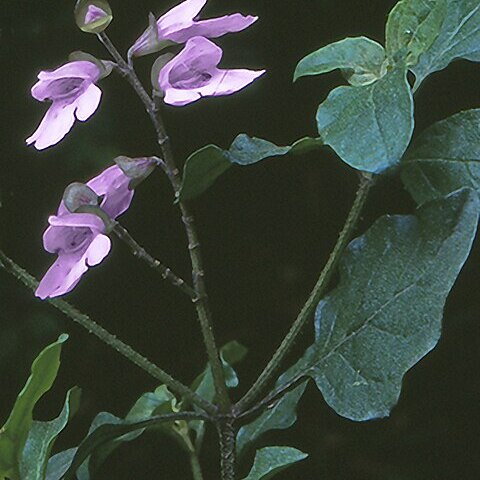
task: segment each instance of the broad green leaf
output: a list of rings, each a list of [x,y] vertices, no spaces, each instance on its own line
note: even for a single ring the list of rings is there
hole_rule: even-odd
[[[104,423],[93,430],[82,442],[74,454],[73,459],[68,469],[64,475],[64,480],[73,479],[77,470],[88,458],[96,449],[120,437],[124,437],[133,432],[143,431],[147,428],[161,426],[167,422],[162,416],[154,416],[144,420],[136,422],[129,422],[121,420],[117,423]]]
[[[447,0],[447,13],[439,35],[428,51],[420,56],[419,63],[413,68],[416,78],[415,88],[423,81],[426,76],[436,71],[444,69],[451,61],[461,58],[473,61],[480,61],[480,2],[477,0]]]
[[[56,377],[60,363],[60,356],[62,344],[68,339],[68,335],[62,334],[58,340],[44,349],[33,362],[31,369],[31,374],[26,384],[18,396],[12,411],[6,423],[0,430],[0,479],[8,478],[10,480],[20,479],[19,464],[26,441],[33,422],[32,414],[37,401],[51,388]]]
[[[215,145],[208,145],[194,152],[187,160],[184,167],[182,184],[179,194],[179,200],[189,200],[199,195],[208,189],[216,180],[220,176],[233,165],[250,165],[270,157],[285,155],[286,153],[301,154],[321,146],[322,142],[315,138],[304,138],[297,141],[291,146],[281,147],[265,140],[240,134],[235,139],[228,150],[223,150]]]
[[[340,282],[337,288],[318,304],[316,318],[319,328],[317,339],[298,363],[287,372],[289,377],[307,374],[313,378],[326,401],[339,415],[358,421],[387,416],[398,399],[404,374],[437,345],[440,336],[443,308],[447,297],[469,253],[475,233],[478,219],[479,203],[477,193],[464,189],[418,207],[415,216],[386,216],[381,218],[363,235],[350,243],[340,265]]]
[[[383,76],[382,68],[385,58],[385,51],[382,45],[366,37],[356,37],[354,38],[347,38],[337,42],[327,45],[308,55],[299,62],[294,73],[294,81],[301,77],[326,73],[340,68],[351,85],[364,85],[373,82]]]
[[[441,197],[462,187],[468,187],[474,189],[480,194],[480,108],[461,112],[435,124],[424,131],[413,144],[407,152],[406,157],[402,164],[402,181],[418,204],[432,199]]]
[[[254,462],[254,464],[248,476],[243,479],[246,480],[268,480],[289,466],[306,458],[308,454],[304,453],[297,449],[290,447],[266,447],[257,451]]]
[[[429,49],[439,34],[447,12],[447,0],[400,0],[389,14],[386,29],[386,51],[389,58],[395,62],[400,62],[410,66],[417,64],[419,56]]]
[[[237,453],[241,456],[246,446],[258,439],[262,434],[268,431],[278,429],[286,429],[293,425],[297,419],[296,411],[297,405],[306,388],[307,382],[304,382],[284,395],[279,401],[267,410],[255,420],[251,423],[241,427],[238,432],[237,437]]]
[[[413,130],[413,97],[406,78],[405,70],[395,68],[375,83],[365,86],[342,86],[333,90],[319,107],[317,114],[317,124],[321,139],[334,150],[344,162],[359,170],[374,173],[380,173],[397,164],[408,146]]]
[[[21,478],[31,480],[44,480],[46,469],[51,450],[57,437],[66,426],[69,420],[76,412],[79,406],[81,391],[77,386],[68,391],[63,409],[58,417],[50,421],[43,422],[39,421],[33,421],[22,455],[19,469]]]

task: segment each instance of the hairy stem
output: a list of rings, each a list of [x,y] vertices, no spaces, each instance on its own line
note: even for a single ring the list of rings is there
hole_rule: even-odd
[[[215,414],[217,410],[215,406],[194,392],[184,384],[177,380],[129,346],[120,340],[101,326],[79,311],[73,306],[61,299],[47,299],[49,303],[88,331],[96,336],[123,356],[146,372],[154,378],[165,384],[175,393],[186,398],[210,414]],[[0,266],[15,277],[34,292],[38,285],[38,281],[26,271],[18,265],[0,250]]]
[[[170,282],[174,286],[178,288],[195,302],[197,299],[197,294],[185,281],[174,273],[171,269],[167,267],[158,260],[152,257],[143,247],[138,244],[124,227],[116,221],[112,230],[117,236],[121,240],[130,248],[134,256],[144,261],[153,269],[157,271],[161,274],[162,278]]]
[[[362,173],[360,184],[353,205],[347,217],[346,221],[332,252],[328,260],[307,300],[289,331],[275,352],[273,356],[254,384],[240,401],[235,406],[235,412],[242,413],[253,405],[262,393],[264,389],[274,378],[283,361],[300,333],[303,327],[323,295],[335,270],[339,260],[355,229],[370,190],[373,184],[373,178],[371,174]]]
[[[185,202],[179,202],[180,208],[188,239],[188,248],[191,260],[193,284],[197,298],[195,305],[207,353],[212,370],[216,393],[221,411],[226,413],[230,408],[231,404],[227,390],[222,366],[214,335],[205,282],[200,246],[193,216]],[[169,139],[156,104],[145,90],[134,70],[123,58],[106,34],[102,32],[97,35],[116,62],[120,72],[129,82],[143,103],[155,129],[158,143],[162,152],[165,168],[177,198],[181,184],[180,173],[175,163]]]
[[[221,480],[235,480],[236,476],[235,472],[236,462],[236,432],[234,426],[234,422],[233,418],[227,418],[217,423],[217,427],[220,441],[221,469]]]

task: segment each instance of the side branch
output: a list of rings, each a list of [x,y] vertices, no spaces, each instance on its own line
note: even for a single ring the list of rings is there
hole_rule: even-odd
[[[235,413],[241,414],[251,407],[257,400],[262,393],[265,387],[271,382],[301,331],[303,327],[323,295],[335,270],[343,252],[347,245],[356,226],[370,190],[374,182],[372,174],[362,173],[359,187],[357,191],[354,203],[349,213],[343,228],[326,264],[320,275],[318,280],[306,302],[286,336],[283,340],[271,359],[254,384],[241,400],[235,406]]]
[[[124,227],[116,221],[113,228],[113,233],[129,247],[134,256],[144,261],[153,269],[157,271],[161,274],[162,278],[170,282],[174,286],[178,288],[189,297],[194,303],[197,299],[197,295],[194,289],[189,286],[185,281],[174,273],[171,269],[167,267],[158,260],[152,257],[143,247],[138,244]]]
[[[87,316],[65,301],[57,298],[47,300],[49,303],[88,331],[96,336],[101,340],[154,378],[165,384],[175,393],[188,399],[209,414],[215,414],[217,410],[215,406],[194,392],[184,384],[180,382],[136,351],[131,347],[123,342]],[[0,266],[15,277],[27,287],[33,291],[37,288],[38,284],[37,280],[7,256],[0,249]]]

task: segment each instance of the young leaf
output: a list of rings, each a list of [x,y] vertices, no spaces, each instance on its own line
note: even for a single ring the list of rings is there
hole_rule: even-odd
[[[442,70],[452,61],[456,59],[461,58],[473,61],[480,61],[480,3],[476,0],[447,0],[447,12],[439,35],[431,47],[426,52],[422,54],[417,65],[413,68],[416,78],[416,87],[424,80],[426,76],[436,71]]]
[[[220,176],[234,164],[243,166],[253,164],[270,157],[283,155],[290,152],[296,154],[304,153],[318,147],[323,144],[319,139],[311,138],[304,138],[297,141],[292,146],[280,147],[265,140],[240,134],[234,140],[229,150],[223,150],[215,145],[208,145],[198,150],[188,157],[184,167],[182,184],[178,199],[183,201],[193,199],[208,189],[216,180]]]
[[[464,189],[418,207],[416,216],[386,216],[381,218],[362,236],[351,242],[340,264],[340,282],[337,288],[318,304],[316,319],[320,327],[318,337],[300,361],[288,373],[289,377],[303,373],[312,376],[328,404],[340,415],[358,421],[387,416],[399,397],[403,375],[436,345],[440,336],[443,308],[447,297],[469,253],[476,230],[479,211],[479,201],[476,192]]]
[[[280,429],[286,429],[293,425],[297,419],[296,411],[297,405],[305,390],[307,382],[304,382],[284,395],[274,406],[268,409],[259,417],[251,423],[241,427],[238,432],[237,437],[237,454],[241,455],[247,446],[252,443],[264,433],[271,430]]]
[[[306,458],[308,454],[304,453],[297,449],[290,447],[266,447],[257,451],[254,462],[254,464],[248,476],[242,480],[268,480],[284,469],[293,464]]]
[[[227,387],[232,388],[236,388],[240,382],[233,366],[243,360],[249,350],[237,341],[231,341],[223,346],[220,350],[220,356],[226,381]],[[205,369],[193,382],[192,389],[198,394],[209,401],[213,401],[215,397],[215,390],[212,370],[208,363]],[[200,419],[189,422],[191,429],[195,431],[196,437],[196,446],[198,452],[201,447],[205,430],[205,422]]]
[[[447,0],[400,0],[389,14],[386,29],[386,51],[389,58],[395,62],[399,61],[409,66],[415,65],[418,61],[419,56],[428,50],[439,35],[447,10]]]
[[[52,386],[59,368],[61,348],[64,342],[68,339],[68,335],[62,334],[58,340],[45,348],[37,357],[32,365],[30,377],[18,396],[12,411],[6,423],[0,430],[0,479],[20,480],[19,464],[24,447],[33,422],[32,413],[37,402]]]
[[[48,461],[45,480],[61,480],[71,463],[78,448],[72,448],[65,451],[60,452],[51,457]]]
[[[49,456],[54,443],[57,437],[66,426],[70,418],[75,414],[78,409],[81,391],[77,386],[68,391],[63,409],[58,417],[53,420],[44,422],[38,421],[33,421],[22,455],[20,463],[20,476],[22,479],[35,480],[43,480],[45,477],[45,473]]]
[[[344,162],[359,170],[379,174],[397,164],[407,147],[413,131],[413,97],[403,69],[396,69],[389,72],[379,80],[372,84],[358,87],[342,86],[333,90],[319,107],[317,114],[317,124],[321,139],[334,150]]]
[[[350,84],[355,85],[364,85],[372,82],[378,79],[382,76],[382,68],[385,58],[385,51],[382,45],[366,37],[358,37],[354,38],[347,38],[337,42],[327,45],[308,55],[299,62],[294,73],[294,81],[301,77],[326,73],[340,68],[345,74]]]
[[[117,423],[106,423],[99,426],[83,440],[74,455],[71,463],[64,475],[65,480],[73,479],[77,470],[88,458],[96,449],[114,440],[140,430],[143,431],[147,428],[161,426],[169,421],[161,416],[154,416],[144,420],[136,422],[129,422],[121,420]],[[87,476],[82,478],[90,478]]]
[[[176,401],[175,396],[163,384],[153,392],[148,392],[144,394],[137,400],[124,419],[119,418],[107,412],[100,412],[93,420],[87,436],[81,443],[79,452],[72,455],[71,460],[75,457],[75,461],[79,466],[77,474],[78,480],[90,480],[90,472],[94,472],[103,464],[106,459],[121,443],[132,441],[142,435],[146,428],[137,428],[137,424],[160,414],[173,412],[173,405]],[[107,440],[97,432],[98,428],[108,426],[107,432],[112,432],[112,440]],[[118,434],[126,425],[128,430],[133,423],[135,427],[125,434]],[[81,463],[78,459],[79,455],[83,455]],[[97,441],[99,434],[101,439]],[[87,450],[87,454],[82,453]]]
[[[459,113],[435,124],[424,131],[413,144],[407,153],[402,165],[402,180],[406,187],[418,204],[443,196],[462,187],[468,187],[474,189],[480,194],[480,109],[474,109]]]

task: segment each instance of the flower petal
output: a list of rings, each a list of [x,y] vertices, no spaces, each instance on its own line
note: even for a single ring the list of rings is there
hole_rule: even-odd
[[[159,27],[159,31],[163,29],[170,29],[176,26],[187,24],[192,22],[194,18],[198,15],[207,2],[207,0],[187,0],[172,8],[157,20],[157,26]]]
[[[183,106],[196,101],[200,99],[201,95],[197,91],[193,90],[183,90],[171,88],[166,90],[164,102],[170,105],[175,106]]]
[[[92,83],[85,91],[81,96],[79,96],[75,103],[77,108],[75,114],[77,119],[81,121],[85,121],[95,112],[99,105],[102,94],[102,92],[99,87]]]
[[[52,71],[41,71],[38,75],[39,80],[51,80],[49,81],[65,78],[70,78],[74,77],[87,79],[93,82],[99,78],[100,74],[100,70],[98,66],[92,62],[81,60],[69,62]]]
[[[74,252],[76,253],[59,255],[57,259],[42,278],[35,293],[36,296],[42,299],[56,297],[69,292],[76,286],[82,276],[88,269],[84,258],[85,252]]]
[[[224,35],[228,33],[238,32],[245,29],[254,23],[259,18],[255,16],[244,16],[238,13],[236,14],[228,15],[221,17],[194,22],[185,28],[166,34],[166,37],[171,40],[178,43],[184,43],[190,38],[197,36],[211,38],[216,38]]]
[[[85,254],[85,258],[87,266],[94,266],[99,264],[108,254],[111,248],[111,241],[109,237],[105,235],[100,234],[95,237],[88,248]]]
[[[159,88],[166,93],[168,89],[175,88],[175,83],[187,83],[189,77],[194,77],[203,72],[209,72],[215,69],[222,57],[223,53],[221,48],[214,43],[203,37],[195,37],[188,40],[183,50],[162,68],[159,74]]]
[[[48,220],[50,225],[53,227],[86,227],[91,229],[97,232],[103,232],[105,228],[104,222],[96,215],[89,213],[69,213],[59,216],[50,216]]]
[[[134,195],[134,191],[129,189],[130,178],[126,176],[123,172],[117,165],[113,165],[85,184],[97,193],[97,195],[105,197],[100,207],[113,219],[116,218],[128,209]]]
[[[27,145],[29,145],[33,143],[36,149],[41,150],[53,145],[62,140],[72,127],[75,120],[74,111],[76,107],[75,103],[71,104],[60,102],[54,102],[49,108],[37,129],[26,141]]]
[[[202,96],[211,96],[228,95],[236,92],[242,89],[251,83],[256,79],[265,73],[265,70],[256,71],[244,69],[232,69],[228,70],[218,70],[216,75],[214,75],[208,84],[198,89],[197,92]]]

